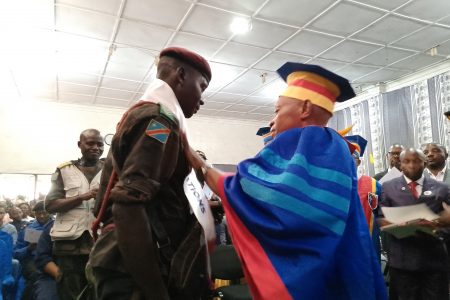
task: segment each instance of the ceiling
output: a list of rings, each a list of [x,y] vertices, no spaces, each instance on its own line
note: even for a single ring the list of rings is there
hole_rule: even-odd
[[[195,1],[167,0],[8,0],[3,2],[0,17],[2,37],[0,41],[0,80],[2,101],[19,97],[47,101],[105,107],[127,108],[138,100],[155,74],[154,60],[162,48],[173,45],[185,47],[203,54],[211,63],[214,77],[205,93],[205,104],[198,114],[212,117],[267,121],[271,118],[276,97],[284,85],[274,71],[286,61],[319,64],[349,79],[357,92],[380,82],[388,82],[434,64],[442,62],[450,57],[450,0],[362,0],[358,1],[342,0],[201,0]],[[252,30],[245,35],[234,35],[228,27],[235,16],[246,16],[252,18]],[[429,49],[436,47],[437,53],[431,57]]]

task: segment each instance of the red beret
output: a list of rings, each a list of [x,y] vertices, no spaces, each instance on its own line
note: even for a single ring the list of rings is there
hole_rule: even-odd
[[[160,58],[166,56],[172,57],[180,60],[188,64],[200,72],[204,76],[205,76],[209,83],[212,77],[211,69],[209,64],[206,59],[199,55],[195,53],[184,48],[178,47],[170,47],[162,50],[160,54]]]

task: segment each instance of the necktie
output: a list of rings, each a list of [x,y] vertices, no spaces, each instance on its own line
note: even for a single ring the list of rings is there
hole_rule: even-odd
[[[416,187],[418,184],[417,182],[413,181],[408,184],[408,185],[414,197],[414,198],[418,199],[419,197],[418,193],[416,189]]]

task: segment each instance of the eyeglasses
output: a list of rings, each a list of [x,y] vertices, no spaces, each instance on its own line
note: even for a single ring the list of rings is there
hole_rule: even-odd
[[[399,157],[401,152],[388,152],[389,155],[394,156],[398,156]]]

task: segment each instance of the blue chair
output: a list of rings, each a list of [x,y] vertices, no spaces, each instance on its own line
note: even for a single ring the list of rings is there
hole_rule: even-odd
[[[4,290],[7,289],[9,290],[14,289],[15,281],[12,275],[12,263],[13,241],[11,235],[0,230],[0,254],[1,252],[0,259],[0,282],[1,292],[3,293]],[[3,299],[1,294],[1,299]]]

